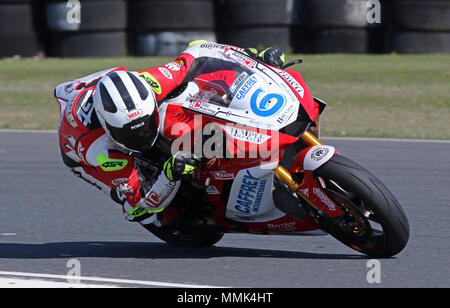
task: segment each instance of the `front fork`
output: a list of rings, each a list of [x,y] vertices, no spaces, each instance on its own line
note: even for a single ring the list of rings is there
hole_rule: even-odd
[[[323,213],[325,208],[326,215],[327,214],[330,216],[338,216],[342,214],[341,211],[336,211],[336,207],[332,212],[324,206],[323,202],[318,200],[316,195],[315,197],[311,191],[306,197],[303,193],[299,193],[299,188],[301,184],[296,181],[293,177],[289,170],[278,164],[273,170],[275,176],[283,183],[288,187],[291,192],[294,192],[311,206],[318,212]],[[315,146],[323,145],[310,131],[306,131],[300,138],[308,147]],[[309,181],[313,181],[312,172],[308,173]],[[318,186],[316,189],[320,189]]]
[[[290,188],[291,192],[293,192],[297,191],[297,190],[300,185],[300,183],[296,182],[293,178],[290,172],[282,166],[278,164],[278,166],[274,168],[274,175],[282,182]],[[311,132],[307,131],[299,138],[307,145],[310,146],[322,145],[322,144]]]

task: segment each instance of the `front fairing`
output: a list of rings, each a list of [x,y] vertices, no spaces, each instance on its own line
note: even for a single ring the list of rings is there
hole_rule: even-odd
[[[257,128],[273,130],[280,130],[297,120],[298,115],[305,118],[300,120],[309,122],[315,117],[314,112],[305,111],[302,106],[303,100],[307,106],[310,100],[314,104],[307,88],[286,72],[269,67],[237,51],[231,50],[226,53],[218,52],[212,57],[205,58],[195,69],[191,75],[191,79],[185,92],[175,100],[182,103],[184,109],[221,120]]]

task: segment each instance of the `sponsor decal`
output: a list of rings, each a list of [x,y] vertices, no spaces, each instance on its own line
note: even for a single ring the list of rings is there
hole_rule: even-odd
[[[286,104],[286,99],[283,95],[274,93],[265,95],[258,103],[258,98],[263,91],[261,88],[254,92],[251,98],[250,104],[251,110],[257,115],[263,117],[267,117],[272,116],[279,112]]]
[[[77,114],[78,115],[78,119],[83,123],[83,125],[87,126],[92,123],[91,122],[92,112],[94,111],[94,107],[93,100],[89,98],[91,98],[91,93],[94,91],[90,90],[86,95],[83,103],[82,104],[80,109]]]
[[[117,188],[117,191],[123,194],[132,194],[132,189],[131,185],[130,185],[127,183],[121,183],[123,184],[119,184]]]
[[[225,50],[224,52],[226,53],[231,50],[242,52],[245,50],[242,48],[237,47],[233,46],[227,46],[226,45]]]
[[[152,208],[153,208],[157,207],[160,203],[161,201],[157,193],[153,191],[152,192],[151,191],[147,197],[146,197],[145,201],[146,205]]]
[[[133,217],[133,218],[138,217],[146,213],[147,210],[146,209],[139,206],[136,207],[128,211],[127,214]]]
[[[254,76],[252,76],[247,79],[247,80],[239,89],[236,94],[236,98],[240,100],[242,100],[253,86],[257,83],[257,78]]]
[[[239,63],[245,66],[250,68],[254,68],[257,64],[257,61],[238,52],[234,52],[231,57]]]
[[[228,172],[224,170],[219,170],[221,171],[212,171],[211,173],[216,180],[233,180],[235,176],[234,175],[233,173]]]
[[[191,100],[189,104],[189,108],[195,109],[199,109],[202,103],[201,101]]]
[[[212,43],[204,43],[200,45],[200,48],[212,49],[215,48],[224,49],[228,46],[227,45]]]
[[[293,112],[294,107],[291,104],[287,109],[276,121],[281,124],[282,124],[288,121],[294,113]]]
[[[149,84],[153,91],[157,94],[161,94],[162,91],[160,83],[149,73],[148,72],[144,72],[139,75],[139,76],[143,78]]]
[[[312,151],[310,155],[311,159],[315,161],[319,161],[324,158],[328,154],[329,150],[329,148],[327,147],[318,147]]]
[[[73,103],[66,106],[65,110],[65,114],[66,118],[71,126],[74,128],[75,128],[79,125],[78,124],[73,115],[72,111]]]
[[[143,122],[141,122],[137,124],[130,127],[131,130],[134,130],[139,128],[145,125],[145,124],[144,120]]]
[[[271,136],[260,133],[254,131],[250,131],[230,126],[223,126],[222,124],[222,127],[231,137],[235,139],[253,143],[257,144],[261,144],[265,142],[269,139],[271,138]]]
[[[188,108],[197,110],[198,111],[202,113],[207,114],[213,115],[216,113],[216,109],[209,107],[212,106],[208,103],[202,102],[192,98],[187,98],[188,103],[189,101],[189,106]]]
[[[174,61],[172,62],[171,62],[165,65],[165,67],[172,71],[179,71],[181,68],[181,64],[178,62]]]
[[[145,199],[145,204],[150,208],[158,210],[157,208],[163,204],[163,203],[171,193],[177,184],[174,182],[170,182],[170,181],[166,183],[164,188],[163,191],[160,191],[161,196],[156,192],[153,190],[149,192]]]
[[[267,224],[268,229],[275,232],[295,232],[296,230],[296,222],[285,222],[287,223],[271,224]]]
[[[128,162],[128,160],[124,159],[110,159],[106,157],[106,156],[102,154],[98,154],[97,157],[97,161],[99,164],[102,170],[108,172],[121,170],[127,166]]]
[[[158,69],[167,79],[172,80],[173,78],[172,74],[170,72],[167,68],[163,67],[159,67]]]
[[[294,89],[300,96],[302,99],[304,96],[304,88],[296,81],[294,77],[293,77],[288,73],[282,70],[277,70],[277,71]]]
[[[321,145],[319,146],[314,146],[309,149],[304,158],[303,165],[304,169],[307,170],[315,170],[319,167],[327,162],[334,154],[334,147],[325,145]]]
[[[128,119],[132,119],[142,114],[142,111],[140,110],[135,110],[135,111],[128,113],[127,116]]]
[[[117,178],[119,179],[115,179],[110,182],[115,186],[117,186],[121,184],[126,183],[128,182],[128,178]]]
[[[335,205],[321,189],[317,188],[313,188],[313,193],[328,207],[331,211],[335,211],[336,210]]]
[[[231,50],[234,50],[242,52],[244,50],[241,48],[237,47],[223,44],[213,43],[204,43],[200,45],[200,48],[213,49],[215,48],[219,49],[223,49],[225,53]]]
[[[246,80],[249,75],[245,72],[243,72],[239,75],[238,76],[230,87],[230,92],[234,94],[234,93],[237,89],[242,83],[245,79]]]
[[[74,91],[75,87],[74,89],[74,83],[72,83],[74,82],[70,83],[64,86],[64,90],[66,94],[70,94]]]
[[[264,194],[265,187],[267,179],[260,179],[254,178],[248,169],[242,180],[242,181],[234,208],[237,211],[244,214],[258,213]]]

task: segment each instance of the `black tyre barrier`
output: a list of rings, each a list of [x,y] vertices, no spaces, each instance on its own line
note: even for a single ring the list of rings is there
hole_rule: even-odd
[[[300,19],[303,25],[307,27],[365,27],[367,24],[367,15],[368,9],[366,0],[303,0],[303,4],[301,10]]]
[[[295,34],[296,36],[294,48],[294,52],[305,53],[349,53],[353,54],[366,53],[369,51],[369,38],[367,29],[361,28],[331,28],[327,29],[302,29]]]
[[[299,13],[301,9],[301,0],[224,0],[220,0],[217,6],[217,10],[219,14],[219,21],[220,27],[228,28],[229,27],[254,26],[279,26],[298,25],[300,21],[299,18]]]
[[[208,30],[213,29],[215,25],[214,10],[214,5],[213,1],[185,0],[139,0],[130,2],[130,24],[132,29],[137,32],[145,32],[163,30]]]
[[[403,32],[399,31],[388,35],[388,52],[394,51],[400,53],[414,54],[425,53],[450,53],[450,32]]]
[[[28,33],[16,34],[4,34],[0,33],[0,57],[8,57],[17,55],[25,57],[30,57],[39,54],[40,48],[37,35],[33,32]]]
[[[367,29],[347,28],[337,28],[335,29],[326,29],[317,31],[314,44],[316,53],[367,53],[369,45]]]
[[[264,47],[269,45],[281,47],[286,51],[315,53],[322,52],[360,53],[364,52],[435,53],[447,53],[450,29],[450,0],[380,0],[382,12],[381,24],[368,24],[367,13],[369,9],[366,0],[80,0],[82,5],[81,24],[68,24],[66,19],[68,11],[66,0],[0,0],[0,56],[32,56],[38,54],[44,46],[48,55],[57,56],[81,56],[124,55],[126,38],[118,39],[128,29],[128,35],[134,39],[130,46],[137,55],[175,55],[186,48],[188,42],[202,38],[240,46]],[[93,47],[85,45],[81,48],[74,47],[69,51],[67,46],[72,41],[92,41],[83,36],[88,33],[97,34],[98,39]],[[109,47],[103,48],[100,37],[109,32],[109,37],[104,39]]]
[[[292,40],[292,33],[290,27],[244,27],[240,28],[232,28],[225,30],[219,37],[221,43],[229,44],[245,48],[248,47],[262,48],[271,46],[280,48],[286,51],[290,48]]]
[[[78,32],[70,33],[52,33],[50,50],[51,56],[68,57],[118,57],[127,55],[127,36],[125,32],[121,31],[117,32],[79,33]]]
[[[72,8],[67,7],[67,1],[48,1],[46,4],[46,19],[48,29],[52,31],[99,31],[122,30],[126,29],[127,25],[127,4],[125,0],[82,0],[80,8],[80,23],[68,21],[68,16],[72,14]]]
[[[368,41],[367,52],[370,53],[374,54],[375,53],[380,54],[378,53],[383,53],[385,49],[385,35],[384,37],[385,29],[382,27],[370,27],[367,29]]]
[[[0,4],[6,3],[13,4],[17,4],[30,3],[34,1],[35,0],[0,0]]]
[[[394,18],[395,24],[398,28],[407,30],[430,31],[450,31],[450,1],[431,1],[433,0],[411,1],[402,0],[396,2],[394,12],[395,16]]]
[[[38,55],[40,48],[38,37],[35,31],[35,27],[33,17],[33,8],[30,1],[0,1],[0,57],[6,57],[18,55],[28,57]]]
[[[32,6],[29,4],[22,4],[0,3],[0,33],[7,34],[18,34],[31,32],[33,29],[33,20]]]
[[[380,2],[376,3],[377,2],[369,3],[373,6],[368,7],[368,23],[367,27],[368,33],[368,53],[383,53],[385,50],[385,33],[393,27],[393,7],[394,3],[393,0],[377,0]],[[378,16],[375,14],[379,14]]]
[[[164,32],[138,34],[136,38],[136,49],[135,54],[143,56],[176,56],[181,52],[186,49],[191,41],[198,40],[216,41],[216,34],[212,31],[162,31]]]

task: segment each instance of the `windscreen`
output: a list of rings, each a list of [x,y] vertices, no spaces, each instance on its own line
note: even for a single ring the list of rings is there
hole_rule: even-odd
[[[236,94],[237,96],[237,91],[242,83],[254,73],[251,70],[225,55],[226,54],[218,54],[218,58],[206,58],[196,69],[192,81],[196,83],[199,88],[199,92],[194,99],[218,105],[228,107]]]

